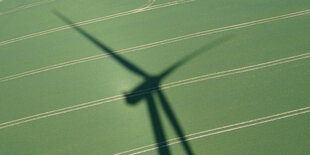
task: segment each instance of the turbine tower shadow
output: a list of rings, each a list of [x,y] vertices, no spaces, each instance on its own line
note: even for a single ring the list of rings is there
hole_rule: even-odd
[[[227,37],[216,40],[209,44],[199,49],[188,55],[171,66],[158,75],[150,75],[129,61],[123,58],[117,54],[110,48],[89,34],[71,21],[59,12],[55,11],[54,13],[65,22],[90,41],[97,46],[104,52],[108,53],[110,55],[119,63],[129,70],[138,75],[144,77],[144,82],[139,85],[129,93],[125,94],[126,98],[126,102],[131,105],[135,105],[141,100],[145,99],[147,103],[147,107],[151,121],[153,131],[155,136],[157,148],[160,155],[167,155],[171,154],[168,145],[166,136],[160,119],[157,105],[155,104],[154,95],[158,95],[161,106],[171,124],[179,138],[186,153],[190,155],[194,154],[190,146],[186,140],[185,135],[177,118],[168,101],[166,97],[162,91],[160,85],[161,81],[182,65],[191,59],[197,56],[203,52],[211,49],[217,46],[231,38]]]

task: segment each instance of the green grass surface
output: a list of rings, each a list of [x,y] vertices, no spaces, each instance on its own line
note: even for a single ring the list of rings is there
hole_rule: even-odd
[[[146,99],[133,106],[128,104],[124,98],[90,107],[86,107],[51,116],[43,114],[46,118],[31,120],[31,118],[6,124],[7,122],[59,109],[81,104],[118,95],[122,96],[135,88],[145,80],[120,64],[111,56],[68,66],[64,66],[43,71],[42,67],[45,67],[105,53],[105,52],[72,28],[20,40],[15,39],[29,35],[67,25],[52,12],[57,10],[74,22],[80,22],[138,9],[150,2],[146,0],[91,0],[87,1],[77,0],[58,0],[50,1],[28,8],[20,7],[44,1],[36,0],[17,1],[13,0],[3,0],[0,5],[0,154],[113,154],[156,143]],[[212,78],[172,87],[162,89],[185,135],[294,110],[309,107],[310,78],[310,65],[308,56],[302,59],[255,70]],[[174,42],[120,54],[121,57],[137,66],[150,75],[157,75],[184,57],[203,47],[218,41],[215,47],[207,50],[184,64],[164,79],[160,84],[167,84],[204,75],[221,72],[303,54],[310,52],[310,14],[307,10],[307,14],[231,30],[198,36]],[[306,10],[310,8],[310,1],[304,0],[297,1],[285,0],[266,0],[248,1],[244,0],[224,1],[195,0],[190,2],[178,1],[178,4],[130,14],[84,25],[80,27],[102,43],[107,45],[116,51],[200,32]],[[195,154],[309,154],[310,120],[308,111],[302,110],[306,113],[264,123],[238,129],[212,135],[188,141],[191,148]],[[156,93],[154,99],[167,140],[178,136],[166,114]],[[179,143],[168,147],[172,154],[186,154],[183,145]],[[39,73],[31,74],[11,79],[7,77],[41,68]],[[156,0],[151,6],[158,6],[174,1]],[[159,150],[155,149],[144,154],[158,154]]]

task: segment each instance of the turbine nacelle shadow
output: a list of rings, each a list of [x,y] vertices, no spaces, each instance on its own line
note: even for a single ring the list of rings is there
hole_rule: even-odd
[[[134,105],[139,102],[146,97],[143,96],[149,94],[150,94],[159,89],[160,89],[159,86],[161,79],[159,76],[156,76],[152,77],[152,76],[145,79],[146,81],[139,85],[129,93],[125,93],[124,95],[126,98],[126,102],[130,105]]]

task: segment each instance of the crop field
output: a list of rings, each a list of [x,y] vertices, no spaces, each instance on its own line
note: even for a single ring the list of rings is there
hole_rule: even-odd
[[[149,155],[224,154],[290,154],[295,155],[310,154],[310,0],[304,0],[172,0],[18,0],[0,0],[0,155],[69,155],[145,154]]]

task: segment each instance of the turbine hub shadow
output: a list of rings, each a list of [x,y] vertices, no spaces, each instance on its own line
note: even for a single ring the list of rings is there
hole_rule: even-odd
[[[159,85],[160,85],[161,78],[158,76],[152,76],[150,77],[145,78],[145,82],[144,82],[138,86],[129,93],[125,93],[126,101],[129,105],[134,105],[141,101],[143,98],[144,100],[146,95],[150,95],[155,91],[160,89]]]

